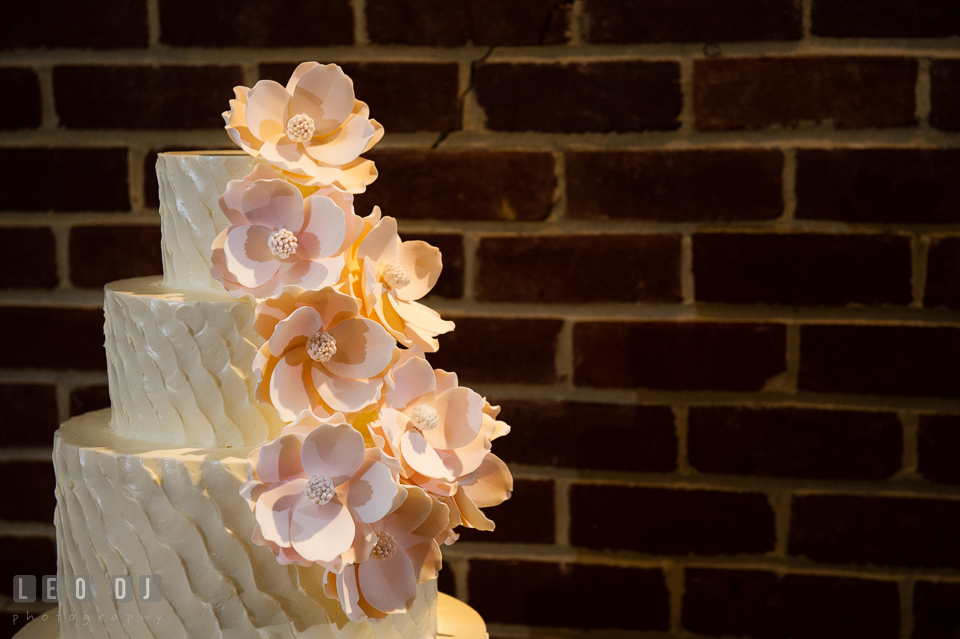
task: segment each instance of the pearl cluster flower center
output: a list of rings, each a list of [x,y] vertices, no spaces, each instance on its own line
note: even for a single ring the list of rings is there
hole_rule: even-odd
[[[325,476],[313,475],[308,482],[305,488],[305,497],[320,506],[324,505],[330,502],[333,497],[335,492],[335,488],[331,479]]]
[[[286,129],[286,133],[287,137],[296,142],[302,143],[311,140],[315,132],[315,122],[310,116],[301,113],[293,116],[288,121]]]
[[[283,259],[288,258],[295,253],[298,247],[298,241],[296,235],[283,227],[272,234],[268,240],[267,243],[273,255]]]
[[[337,351],[337,346],[336,341],[333,336],[328,333],[321,330],[309,338],[306,345],[308,355],[315,361],[322,363],[328,362]]]
[[[371,557],[380,560],[385,560],[394,554],[398,548],[395,540],[391,534],[387,532],[377,532],[378,542],[371,552]]]
[[[439,416],[437,410],[432,406],[428,404],[419,404],[413,410],[411,414],[411,419],[415,427],[422,431],[433,431],[439,424]]]
[[[383,279],[388,286],[396,289],[404,287],[410,284],[411,278],[407,270],[402,266],[395,262],[390,262],[383,267],[382,274]]]

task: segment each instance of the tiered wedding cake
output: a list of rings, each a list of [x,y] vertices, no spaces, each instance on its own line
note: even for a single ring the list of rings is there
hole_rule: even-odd
[[[439,251],[423,242],[401,242],[395,221],[375,210],[364,219],[354,213],[353,197],[377,177],[372,162],[361,157],[384,133],[338,66],[306,63],[299,66],[286,87],[269,80],[238,89],[225,116],[228,132],[244,152],[162,154],[156,167],[160,186],[164,276],[112,282],[105,290],[106,342],[112,408],[71,419],[56,433],[55,446],[61,637],[319,638],[343,637],[424,639],[437,635],[437,572],[441,566],[440,544],[454,543],[458,525],[492,531],[493,523],[479,510],[508,498],[513,482],[504,464],[490,452],[492,441],[509,430],[482,396],[459,385],[455,374],[433,369],[424,357],[454,325],[417,301],[430,291],[442,269]],[[129,576],[133,591],[125,601],[114,601],[115,576]],[[86,576],[91,596],[76,597],[76,578]],[[147,575],[158,576],[151,595],[140,582]]]

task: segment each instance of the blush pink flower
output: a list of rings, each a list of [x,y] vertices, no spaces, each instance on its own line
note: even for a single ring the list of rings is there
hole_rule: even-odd
[[[328,288],[317,291],[306,291],[298,287],[284,287],[280,295],[259,302],[255,310],[254,328],[266,341],[255,356],[253,368],[258,377],[257,398],[274,406],[284,421],[294,421],[302,411],[319,409],[328,415],[338,412],[353,414],[375,407],[380,399],[385,377],[400,354],[392,337],[378,323],[358,315],[359,307],[353,298]]]
[[[251,156],[260,157],[283,171],[286,178],[301,185],[312,187],[332,186],[351,193],[360,193],[378,176],[373,163],[358,157],[374,146],[383,136],[383,127],[370,117],[367,105],[355,99],[353,83],[336,64],[322,65],[315,62],[305,62],[297,67],[286,86],[270,80],[260,80],[253,88],[235,87],[236,99],[230,101],[230,111],[223,113],[226,129],[232,140]]]
[[[218,235],[212,246],[212,273],[235,298],[247,294],[259,299],[278,295],[283,285],[297,285],[310,290],[338,284],[346,263],[341,254],[347,234],[347,213],[336,200],[318,192],[305,198],[297,187],[282,179],[271,169],[259,164],[246,178],[229,182],[220,202],[220,207],[232,225]]]

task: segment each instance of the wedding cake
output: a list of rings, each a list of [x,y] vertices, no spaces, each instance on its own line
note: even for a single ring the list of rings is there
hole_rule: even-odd
[[[241,151],[161,154],[158,163],[164,276],[113,282],[105,287],[105,328],[111,407],[63,423],[55,438],[60,637],[269,638],[431,638],[437,635],[437,575],[441,567],[440,545],[454,543],[460,526],[492,531],[494,523],[480,510],[500,503],[510,496],[512,478],[504,463],[491,452],[491,442],[510,431],[495,407],[448,372],[433,368],[424,355],[439,348],[438,338],[455,327],[419,301],[434,286],[442,266],[440,251],[424,242],[400,240],[395,220],[375,209],[363,218],[355,212],[352,199],[377,177],[376,168],[363,156],[384,134],[338,65],[300,64],[286,86],[268,80],[238,88],[225,117],[226,129]]]

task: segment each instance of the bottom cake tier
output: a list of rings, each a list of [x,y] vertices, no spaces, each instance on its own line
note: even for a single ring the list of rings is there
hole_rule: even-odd
[[[154,443],[119,438],[110,432],[110,409],[72,418],[56,432],[54,447],[57,507],[55,517],[61,586],[59,601],[60,637],[126,638],[255,639],[427,639],[437,636],[437,593],[435,580],[420,586],[416,603],[408,613],[392,615],[379,624],[351,623],[336,602],[325,597],[322,590],[323,568],[280,565],[270,550],[250,542],[255,517],[238,491],[247,474],[246,448],[209,449],[163,448]],[[132,585],[130,601],[113,601],[110,578],[129,575]],[[159,601],[141,601],[140,577],[160,576]],[[80,602],[69,591],[74,576],[86,576],[93,593]]]

